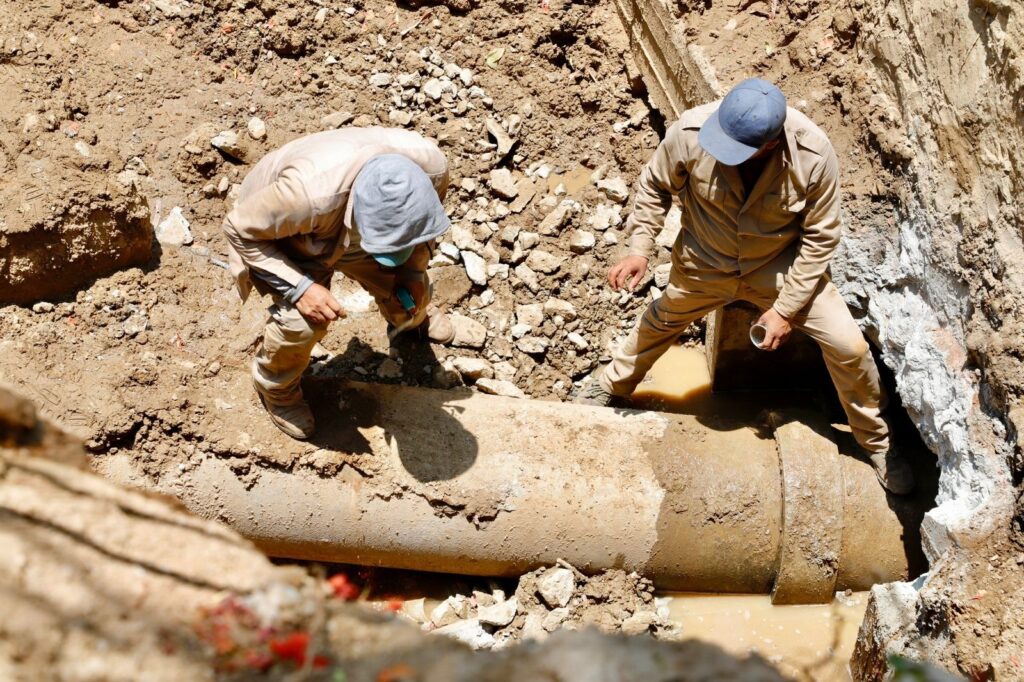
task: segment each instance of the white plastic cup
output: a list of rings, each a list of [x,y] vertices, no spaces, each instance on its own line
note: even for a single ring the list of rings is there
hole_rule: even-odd
[[[767,330],[764,324],[756,323],[750,327],[749,337],[753,345],[759,349],[763,349],[762,345],[765,339]]]

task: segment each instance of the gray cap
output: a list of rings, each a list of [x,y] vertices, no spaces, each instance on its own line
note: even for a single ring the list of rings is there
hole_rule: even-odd
[[[449,229],[450,223],[431,180],[417,164],[401,154],[383,154],[372,158],[362,168],[354,181],[352,191],[353,217],[360,236],[362,249],[372,255],[389,255],[437,238]]]
[[[785,96],[775,85],[760,79],[752,78],[739,83],[725,96],[719,107],[702,126],[698,135],[698,141],[703,149],[721,163],[730,166],[735,166],[749,159],[766,143],[777,138],[783,130],[787,112]]]

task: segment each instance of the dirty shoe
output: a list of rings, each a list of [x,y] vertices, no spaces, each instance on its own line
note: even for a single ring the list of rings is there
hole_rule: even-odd
[[[614,398],[612,394],[608,392],[600,385],[599,381],[594,380],[580,390],[574,398],[572,403],[579,404],[602,406],[608,406]]]
[[[887,451],[868,455],[869,459],[879,481],[886,490],[898,495],[910,494],[915,485],[912,471],[906,457],[896,448],[891,446]]]
[[[290,437],[299,440],[307,440],[312,436],[315,430],[315,421],[311,410],[307,402],[302,399],[286,405],[277,405],[268,401],[266,397],[257,389],[257,394],[263,406],[266,410],[273,424]]]
[[[456,335],[456,331],[449,316],[442,312],[437,306],[431,305],[427,311],[427,320],[425,325],[427,337],[433,342],[441,344],[448,344],[455,340]]]

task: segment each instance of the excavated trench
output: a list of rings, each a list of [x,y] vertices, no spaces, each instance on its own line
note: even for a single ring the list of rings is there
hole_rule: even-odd
[[[826,386],[805,393],[711,393],[710,388],[749,388],[753,378],[776,386],[809,356],[798,342],[763,369],[744,364],[752,355],[723,342],[738,310],[713,319],[706,339],[716,360],[709,376],[702,353],[680,347],[664,358],[631,406],[660,413],[602,410],[485,396],[464,388],[441,393],[452,358],[431,364],[420,351],[400,357],[353,342],[361,335],[380,347],[374,314],[356,315],[340,328],[350,347],[317,360],[310,385],[323,429],[319,442],[301,449],[274,432],[247,399],[244,364],[258,336],[260,312],[206,314],[194,328],[188,316],[209,306],[234,306],[217,263],[216,221],[222,212],[220,183],[230,188],[245,166],[233,166],[215,183],[222,158],[210,150],[190,151],[208,130],[197,128],[186,139],[173,173],[191,190],[157,191],[157,185],[178,183],[154,160],[126,163],[116,196],[146,192],[156,220],[173,204],[192,206],[197,243],[180,251],[166,245],[154,273],[117,275],[36,315],[53,314],[53,323],[5,312],[6,344],[24,337],[47,369],[8,365],[4,377],[38,400],[45,411],[84,432],[98,469],[112,480],[173,494],[199,515],[226,522],[274,557],[451,572],[432,594],[440,598],[490,585],[470,576],[501,576],[503,590],[516,589],[509,578],[563,560],[587,572],[634,570],[652,577],[684,634],[717,642],[736,654],[756,649],[800,675],[824,659],[831,675],[843,675],[871,585],[896,582],[875,592],[914,601],[905,580],[918,577],[954,545],[947,524],[956,496],[944,489],[942,508],[930,511],[922,553],[921,518],[935,503],[937,469],[919,431],[937,451],[956,441],[959,418],[939,415],[931,377],[908,382],[906,356],[921,346],[898,346],[906,325],[884,326],[878,305],[899,306],[869,286],[856,287],[856,268],[843,262],[835,277],[901,380],[914,421],[899,409],[898,434],[916,459],[921,487],[911,501],[886,497],[861,461]],[[540,289],[504,271],[515,287],[494,284],[498,303],[486,303],[482,288],[454,276],[459,261],[439,264],[444,302],[491,325],[488,348],[458,352],[515,367],[505,378],[533,397],[566,399],[571,384],[586,375],[618,331],[608,320],[632,321],[644,302],[587,297],[617,245],[610,237],[582,257],[555,232],[539,244],[568,260],[569,279],[540,275]],[[630,42],[629,93],[647,90],[641,117],[621,115],[616,134],[649,125],[656,133],[688,106],[721,93],[713,66],[663,3],[618,0],[613,4]],[[599,146],[545,176],[516,177],[539,198],[516,222],[528,228],[559,207],[558,196],[584,198],[610,163],[631,182],[655,135],[645,131],[609,153]],[[592,348],[568,353],[567,329],[545,332],[552,342],[545,356],[519,352],[501,320],[546,295],[579,303],[579,326]],[[519,79],[539,79],[530,65],[542,57],[577,80],[584,112],[599,112],[600,69],[565,51],[583,43],[564,27],[533,43],[534,55],[505,54],[505,64]],[[470,123],[436,114],[415,124],[445,141],[463,178],[491,166],[489,141],[477,148],[464,139]],[[555,151],[551,141],[589,132],[547,124],[536,117],[537,134],[518,143],[529,160]],[[457,189],[458,221],[480,236],[481,191],[474,181]],[[383,93],[374,89],[352,99],[361,124],[384,122],[397,111],[377,110]],[[372,62],[390,25],[383,23],[360,68],[410,69],[415,56]],[[892,628],[868,633],[882,644],[866,660],[881,661],[899,620],[875,607],[870,620]],[[437,578],[413,574],[411,583],[382,590],[409,600]],[[310,130],[310,121],[284,113],[279,140]],[[590,229],[589,207],[575,206],[560,226]],[[350,384],[341,380],[367,375],[430,388]],[[448,52],[491,58],[495,52],[457,42]],[[494,232],[495,258],[523,242]],[[228,317],[239,340],[214,346]],[[836,592],[852,591],[824,607],[768,605],[830,601]],[[324,75],[295,73],[315,93]],[[77,343],[96,364],[82,376]],[[126,330],[104,345],[94,340],[111,327]],[[956,356],[956,342],[940,335],[935,344]],[[966,393],[951,391],[950,410],[959,409]],[[551,112],[565,119],[565,103],[552,98]],[[622,238],[614,221],[597,229]],[[103,364],[119,352],[127,355],[122,364]],[[980,498],[987,489],[984,481],[970,488]],[[366,87],[338,76],[346,88]],[[98,267],[91,277],[124,264]],[[245,100],[241,85],[229,97]],[[99,259],[102,245],[85,250]],[[40,234],[55,227],[40,220]]]

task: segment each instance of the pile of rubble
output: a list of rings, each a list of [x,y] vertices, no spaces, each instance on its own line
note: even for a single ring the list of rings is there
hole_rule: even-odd
[[[454,638],[476,649],[499,649],[522,640],[543,640],[558,629],[578,630],[592,625],[603,632],[636,635],[648,633],[660,639],[679,639],[678,625],[669,621],[668,598],[655,598],[653,583],[637,574],[618,570],[610,570],[589,578],[568,564],[561,562],[556,566],[539,569],[521,577],[514,595],[508,596],[500,588],[489,592],[474,591],[471,596],[457,594],[446,599],[427,612],[424,598],[404,602],[399,613],[417,624],[425,631]]]

